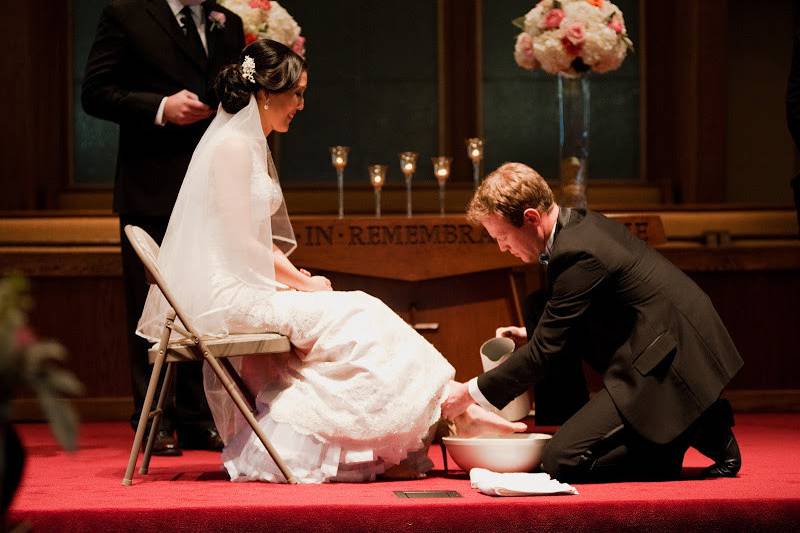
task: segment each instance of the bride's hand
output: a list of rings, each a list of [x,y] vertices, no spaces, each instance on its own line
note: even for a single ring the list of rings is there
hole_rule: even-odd
[[[449,385],[448,384],[447,395],[441,407],[442,416],[448,420],[452,420],[463,413],[474,402],[466,384],[450,380]]]
[[[303,290],[310,292],[323,291],[331,291],[332,287],[331,283],[329,279],[323,276],[310,276],[306,283],[304,285]]]

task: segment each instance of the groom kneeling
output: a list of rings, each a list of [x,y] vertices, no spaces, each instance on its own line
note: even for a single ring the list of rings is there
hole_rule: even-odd
[[[684,454],[691,445],[715,462],[703,472],[706,477],[736,476],[742,461],[732,429],[733,416],[729,403],[718,396],[743,363],[732,341],[706,294],[687,276],[618,223],[591,211],[558,207],[545,180],[532,169],[519,163],[507,163],[488,176],[474,195],[467,212],[471,221],[481,223],[501,248],[528,263],[539,260],[548,271],[547,303],[528,343],[514,352],[505,363],[465,384],[452,384],[442,413],[452,419],[475,403],[489,409],[501,408],[535,382],[547,378],[549,370],[568,358],[582,358],[603,376],[604,387],[558,430],[544,451],[542,469],[560,481],[577,482],[676,478],[680,473]]]

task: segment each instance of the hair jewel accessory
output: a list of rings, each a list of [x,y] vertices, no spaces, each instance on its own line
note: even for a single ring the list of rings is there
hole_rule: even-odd
[[[241,68],[243,78],[247,80],[252,83],[256,83],[254,76],[256,69],[255,63],[254,59],[250,55],[246,55],[242,63]]]

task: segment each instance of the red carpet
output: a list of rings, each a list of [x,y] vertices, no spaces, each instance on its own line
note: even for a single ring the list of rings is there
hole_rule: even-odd
[[[438,448],[430,450],[438,469],[427,480],[347,485],[288,486],[257,483],[230,483],[220,469],[217,453],[189,452],[178,458],[154,457],[149,475],[136,477],[131,488],[120,484],[132,436],[125,423],[83,424],[80,451],[71,455],[60,450],[43,424],[18,426],[28,453],[25,478],[9,513],[12,522],[28,521],[36,531],[387,531],[552,531],[738,531],[800,531],[800,414],[738,415],[735,429],[743,454],[743,467],[737,479],[697,480],[687,479],[674,482],[576,485],[581,495],[513,498],[492,498],[473,491],[464,472],[442,473]],[[455,490],[462,498],[408,499],[395,497],[394,490]],[[688,478],[709,461],[690,450],[683,470]]]

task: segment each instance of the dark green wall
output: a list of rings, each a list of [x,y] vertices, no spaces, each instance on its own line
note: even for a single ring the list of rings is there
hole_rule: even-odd
[[[483,3],[483,110],[484,132],[487,141],[485,167],[488,171],[507,161],[522,161],[532,166],[548,179],[558,177],[558,146],[559,138],[556,77],[541,70],[527,71],[517,66],[513,58],[514,42],[520,30],[510,24],[512,20],[525,14],[536,4],[530,0],[503,0]],[[590,144],[589,179],[639,179],[639,166],[639,103],[640,93],[638,56],[629,54],[618,71],[591,76]],[[615,4],[623,11],[629,36],[637,49],[639,42],[639,2],[635,0],[615,0]]]
[[[89,116],[83,111],[80,100],[82,83],[87,59],[95,35],[100,14],[104,6],[108,4],[108,0],[73,0],[73,68],[74,160],[73,176],[75,185],[109,185],[113,183],[117,149],[118,129],[116,124]]]
[[[420,152],[421,161],[417,178],[428,177],[433,181],[430,160],[437,150],[437,51],[436,2],[429,0],[408,0],[401,3],[376,0],[341,0],[325,2],[311,2],[307,0],[286,0],[281,2],[300,24],[306,38],[307,56],[310,66],[305,110],[296,117],[290,130],[280,141],[282,183],[336,183],[328,152],[329,145],[346,145],[351,147],[349,165],[345,172],[346,182],[368,183],[366,166],[374,162],[390,165],[388,182],[402,183],[397,153],[407,150]]]

